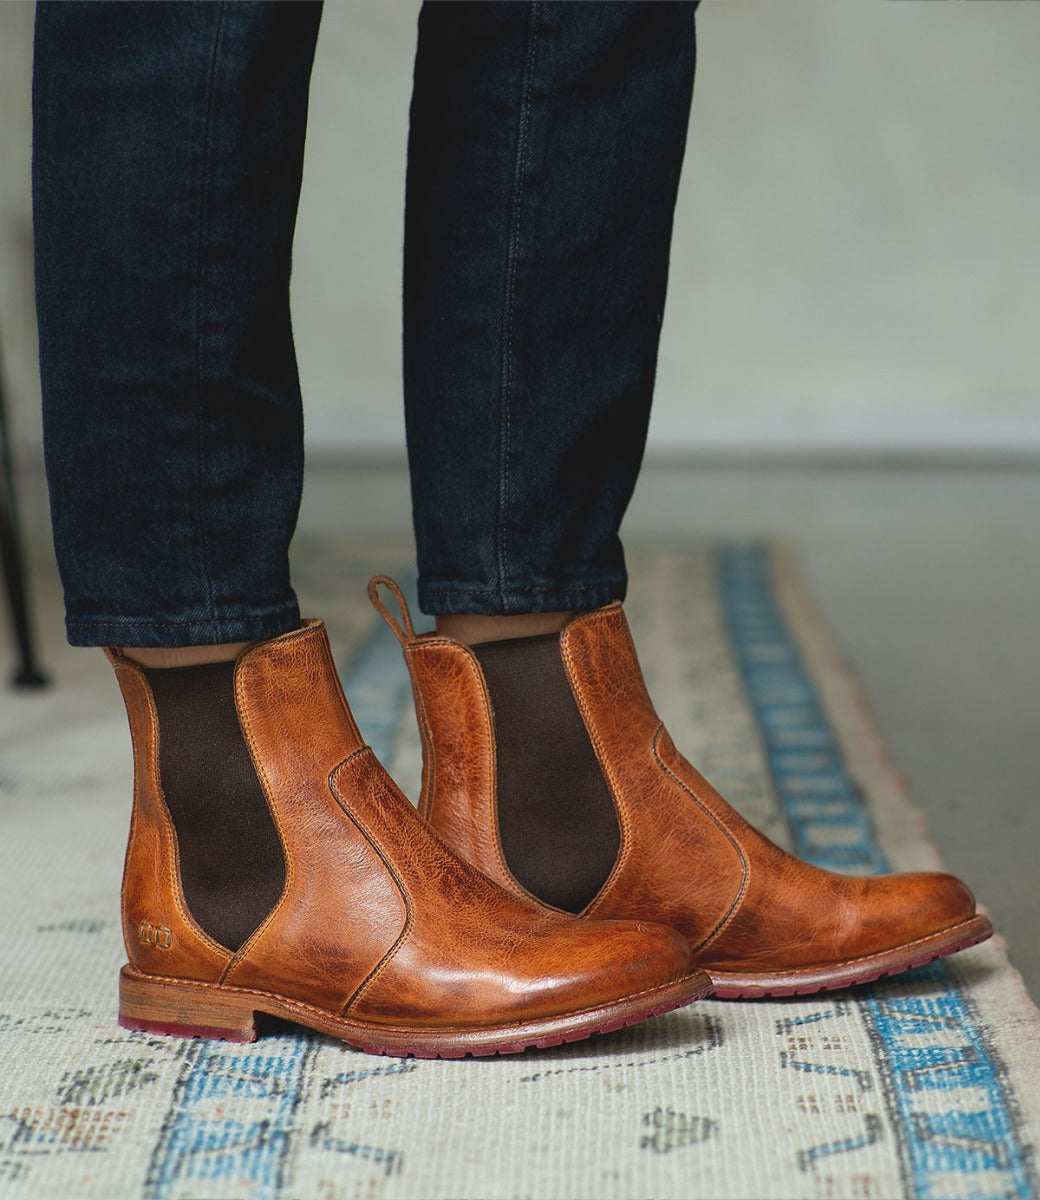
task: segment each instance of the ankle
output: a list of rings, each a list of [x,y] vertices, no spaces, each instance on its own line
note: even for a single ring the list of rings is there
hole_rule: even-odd
[[[254,643],[246,642],[176,647],[122,647],[120,652],[127,658],[146,668],[172,668],[201,665],[212,663],[234,661],[244,649]]]
[[[558,632],[572,615],[571,611],[508,615],[458,614],[437,615],[436,620],[436,629],[438,633],[467,644],[473,644],[536,636]]]

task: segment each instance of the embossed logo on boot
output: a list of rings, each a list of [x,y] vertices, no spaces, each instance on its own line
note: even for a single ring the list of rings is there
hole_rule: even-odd
[[[147,922],[141,922],[138,927],[138,940],[142,943],[161,949],[169,949],[172,944],[172,931],[166,926],[156,926]]]

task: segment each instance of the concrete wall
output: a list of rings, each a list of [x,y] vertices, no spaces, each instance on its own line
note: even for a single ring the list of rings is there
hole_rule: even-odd
[[[32,274],[30,170],[30,96],[33,6],[21,0],[0,3],[0,364],[9,400],[9,434],[18,447],[38,448],[40,440],[39,399]]]
[[[1040,5],[1010,3],[968,4],[825,2],[709,3],[700,10],[700,68],[673,255],[672,286],[662,345],[655,433],[662,442],[757,446],[1040,447],[1040,138]]]
[[[1003,2],[975,5],[817,0],[705,0],[699,15],[700,66],[675,239],[651,443],[669,454],[713,450],[1040,450],[1040,222],[1040,138],[1040,5]],[[352,0],[327,4],[314,74],[305,184],[296,244],[294,311],[312,449],[386,451],[400,446],[399,322],[401,199],[416,4],[402,0]],[[0,4],[0,316],[20,442],[37,444],[27,238],[28,92],[32,6],[17,0]]]

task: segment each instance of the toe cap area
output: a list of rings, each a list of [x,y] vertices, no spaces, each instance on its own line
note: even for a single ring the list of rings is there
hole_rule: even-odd
[[[973,917],[976,912],[976,901],[970,889],[957,877],[943,872],[916,872],[876,877],[863,881],[866,885],[861,903],[868,916],[862,923],[871,931],[879,949],[916,940],[952,927]]]
[[[540,928],[510,939],[498,931],[464,955],[444,955],[435,960],[414,957],[407,942],[351,1009],[352,1014],[385,1022],[476,1028],[603,1009],[682,980],[693,972],[689,942],[669,927],[642,921],[584,921],[543,911]]]
[[[811,967],[837,966],[913,944],[972,919],[977,911],[972,893],[957,877],[939,872],[919,872],[872,876],[840,876],[801,864],[795,876],[741,906],[718,938],[698,950],[694,963],[707,969],[774,972]]]
[[[956,877],[942,872],[912,872],[869,877],[846,878],[836,887],[831,919],[820,928],[820,949],[833,948],[833,958],[849,960],[910,945],[971,919],[976,914],[975,900],[970,890]]]

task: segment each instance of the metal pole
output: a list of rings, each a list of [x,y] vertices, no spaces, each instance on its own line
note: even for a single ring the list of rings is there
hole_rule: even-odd
[[[32,688],[44,686],[49,682],[37,665],[34,649],[34,641],[28,602],[24,559],[16,499],[13,466],[7,430],[3,361],[0,357],[0,553],[5,581],[9,612],[20,662],[10,682],[17,688]]]

